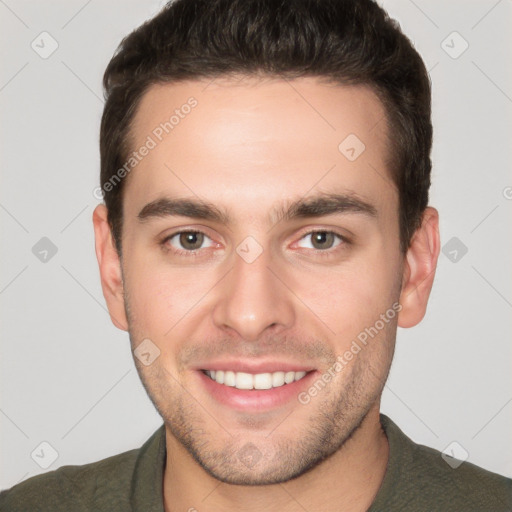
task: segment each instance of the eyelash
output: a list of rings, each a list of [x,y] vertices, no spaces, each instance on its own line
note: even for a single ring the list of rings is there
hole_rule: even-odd
[[[323,250],[308,249],[316,252],[319,257],[327,257],[331,256],[336,252],[346,246],[351,244],[351,242],[348,238],[333,230],[321,229],[315,229],[303,233],[300,237],[299,241],[305,238],[305,237],[319,233],[333,234],[340,239],[340,243],[337,245],[329,249]],[[190,233],[195,234],[202,234],[206,237],[211,239],[207,234],[199,230],[183,230],[171,234],[165,237],[160,243],[160,244],[166,251],[171,252],[179,256],[192,257],[198,257],[201,249],[191,250],[192,251],[170,248],[167,244],[170,240],[179,235]]]
[[[190,233],[195,234],[202,234],[206,237],[211,239],[207,234],[202,231],[198,230],[182,230],[171,234],[165,237],[160,243],[160,244],[166,251],[171,252],[179,256],[194,257],[200,256],[197,254],[202,249],[198,249],[190,251],[178,249],[173,248],[168,246],[167,243],[173,238],[179,235],[184,234]]]

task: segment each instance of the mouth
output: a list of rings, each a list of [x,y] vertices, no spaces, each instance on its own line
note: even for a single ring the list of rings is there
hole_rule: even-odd
[[[304,371],[280,371],[254,374],[243,372],[239,372],[228,370],[201,370],[204,374],[217,383],[225,386],[232,387],[241,390],[266,390],[281,387],[303,379],[308,372]]]
[[[195,372],[198,377],[203,390],[219,405],[226,406],[231,410],[248,413],[261,413],[293,405],[298,406],[300,403],[298,399],[299,394],[310,386],[319,372],[315,370],[279,371],[254,373],[222,369],[202,369]]]

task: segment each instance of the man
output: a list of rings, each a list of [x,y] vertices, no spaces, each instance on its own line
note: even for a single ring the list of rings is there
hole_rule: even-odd
[[[416,445],[380,410],[380,399],[393,357],[397,326],[413,327],[424,317],[440,248],[437,211],[428,205],[431,161],[430,83],[422,61],[407,39],[377,4],[369,0],[295,0],[289,3],[266,0],[177,0],[125,39],[105,72],[106,103],[101,128],[101,186],[105,202],[94,211],[96,249],[104,295],[114,325],[129,332],[135,363],[148,394],[165,423],[141,448],[84,466],[69,466],[29,479],[0,495],[0,510],[211,511],[419,511],[444,510],[503,511],[512,509],[512,481],[466,462],[454,469],[432,448]]]

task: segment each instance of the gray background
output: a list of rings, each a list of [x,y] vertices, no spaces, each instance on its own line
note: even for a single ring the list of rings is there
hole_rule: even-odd
[[[0,227],[1,231],[0,303],[1,319],[0,488],[5,488],[34,475],[67,464],[84,464],[139,446],[162,423],[141,386],[131,356],[127,334],[114,328],[106,312],[94,252],[91,213],[97,201],[93,195],[99,174],[98,130],[102,107],[101,75],[120,39],[158,10],[164,1],[111,1],[89,0],[48,1],[0,0],[1,73],[0,77],[1,147]],[[512,477],[512,374],[511,370],[512,250],[511,235],[512,186],[510,141],[512,116],[511,37],[512,0],[458,1],[383,1],[423,56],[433,80],[435,134],[433,184],[430,203],[440,211],[443,247],[427,317],[414,329],[399,329],[396,356],[383,399],[383,409],[413,440],[463,457],[488,469]],[[39,52],[51,50],[51,39],[38,35],[45,30],[59,45],[53,54],[44,59],[30,46],[33,40]],[[48,241],[38,242],[45,236],[57,247],[56,255],[41,253]]]

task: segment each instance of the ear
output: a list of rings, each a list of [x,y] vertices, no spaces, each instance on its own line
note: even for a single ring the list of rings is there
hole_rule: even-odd
[[[122,330],[128,331],[128,324],[126,316],[124,301],[124,293],[120,259],[114,244],[113,239],[107,217],[107,209],[105,205],[101,204],[95,208],[93,215],[93,221],[95,236],[95,248],[100,272],[102,289],[107,305],[111,319],[115,326]]]
[[[422,320],[426,312],[427,304],[435,274],[440,247],[439,224],[439,214],[435,208],[427,207],[422,218],[422,224],[413,235],[410,246],[405,256],[400,303],[402,307],[398,317],[398,326],[405,328],[415,326]]]

